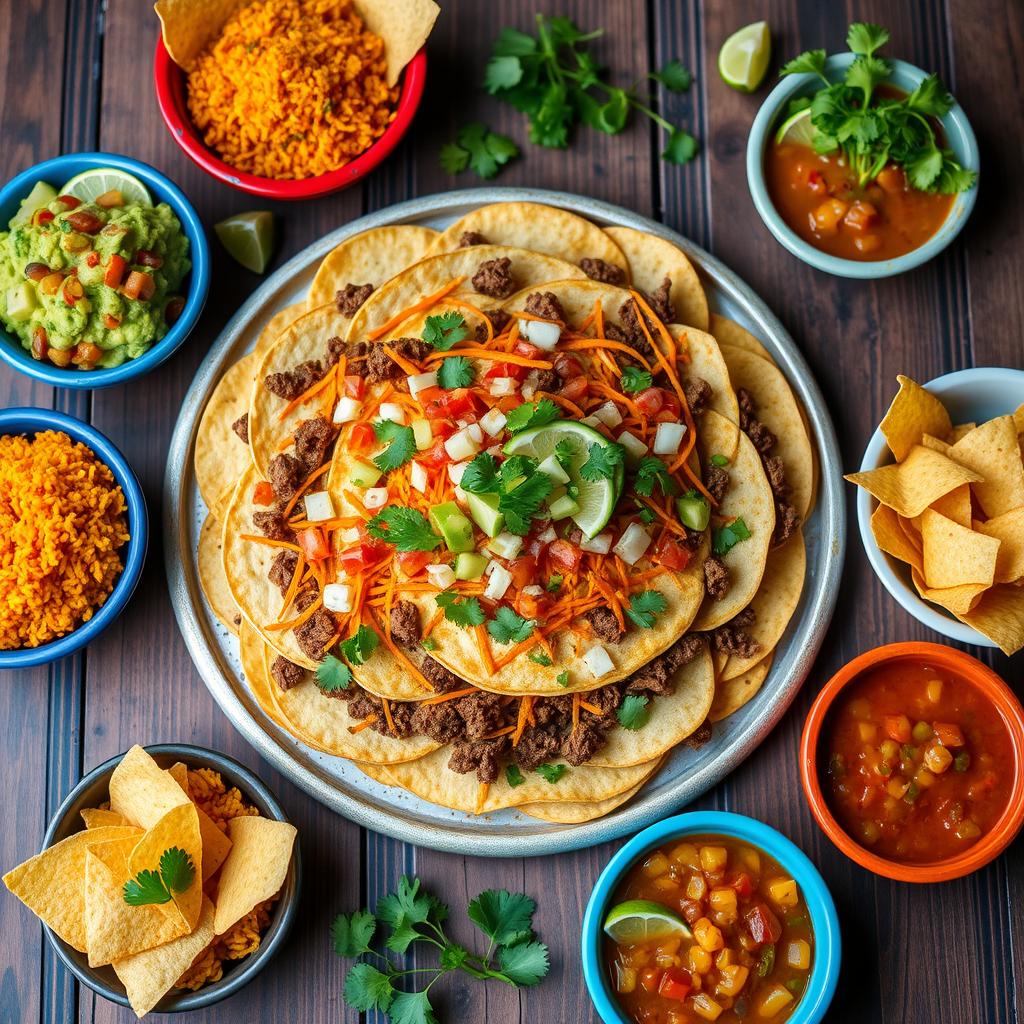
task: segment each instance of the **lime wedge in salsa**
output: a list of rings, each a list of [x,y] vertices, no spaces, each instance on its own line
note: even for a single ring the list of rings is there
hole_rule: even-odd
[[[508,441],[503,450],[506,455],[526,455],[541,462],[555,454],[559,442],[565,441],[571,454],[565,467],[570,479],[570,485],[578,491],[573,497],[579,508],[571,517],[587,537],[592,537],[599,533],[609,520],[622,491],[624,476],[623,466],[619,463],[612,477],[589,481],[581,477],[580,468],[588,459],[591,445],[607,446],[613,444],[599,432],[586,424],[570,421],[558,420],[549,424],[524,431]]]
[[[125,204],[134,203],[148,208],[153,205],[149,191],[139,179],[123,171],[113,168],[95,168],[77,175],[64,184],[58,193],[62,195],[72,195],[86,203],[93,202],[108,192],[119,191]]]
[[[656,902],[645,900],[631,900],[619,904],[612,908],[605,920],[602,930],[616,943],[628,945],[674,937],[688,939],[692,937],[691,930],[684,920],[668,908]]]
[[[274,230],[273,215],[268,211],[252,211],[230,217],[216,224],[215,231],[223,246],[232,257],[245,268],[259,274],[264,272],[271,256],[274,242]]]
[[[786,119],[779,128],[775,137],[775,144],[780,145],[786,144],[811,146],[813,142],[814,130],[811,120],[811,113],[810,108],[806,107]]]
[[[760,21],[741,28],[727,39],[719,52],[718,67],[721,77],[731,87],[745,93],[753,92],[763,81],[769,65],[771,50],[770,34],[767,22]]]

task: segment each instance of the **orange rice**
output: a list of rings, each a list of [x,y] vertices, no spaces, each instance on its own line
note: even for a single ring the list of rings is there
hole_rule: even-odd
[[[197,60],[188,77],[188,108],[206,144],[234,168],[273,179],[304,179],[337,169],[363,152],[380,137],[392,119],[398,90],[387,87],[384,40],[367,30],[350,0],[258,0],[242,8],[226,23],[220,36]]]
[[[85,444],[74,442],[64,432],[42,431],[32,439],[17,435],[0,436],[0,650],[34,647],[66,634],[89,619],[109,596],[123,567],[118,551],[128,540],[125,498],[112,473]]]

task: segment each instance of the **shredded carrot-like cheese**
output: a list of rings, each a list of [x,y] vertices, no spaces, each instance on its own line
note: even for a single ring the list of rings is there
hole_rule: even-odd
[[[352,734],[358,733],[369,727],[377,721],[378,717],[375,713],[371,713],[368,717],[363,720],[356,726],[350,726],[348,731]]]
[[[307,477],[286,505],[283,514],[287,517],[293,511],[299,500],[310,486],[314,482],[323,475],[328,472],[331,467],[330,461],[321,466]]]
[[[471,694],[479,692],[476,687],[468,687],[429,697],[418,702],[422,706],[429,706],[439,704]]]
[[[396,314],[386,322],[367,333],[367,339],[376,340],[395,328],[417,313],[422,312],[430,308],[461,285],[467,277],[463,275],[453,280],[437,291],[422,298],[417,302]]]

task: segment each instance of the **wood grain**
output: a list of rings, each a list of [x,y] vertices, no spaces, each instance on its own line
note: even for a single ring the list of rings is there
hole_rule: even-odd
[[[150,81],[155,25],[135,0],[92,0],[34,0],[0,5],[0,32],[13,44],[0,52],[1,177],[60,151],[101,148],[138,157],[163,170],[188,193],[208,228],[231,212],[273,208],[280,233],[275,265],[334,227],[364,213],[415,196],[481,184],[469,173],[452,179],[439,168],[438,152],[461,125],[476,118],[516,139],[524,153],[495,183],[563,189],[608,200],[658,218],[712,250],[769,300],[804,351],[833,411],[847,469],[854,467],[893,391],[897,371],[925,380],[963,366],[1024,364],[1024,196],[1018,186],[1019,139],[1024,129],[1024,7],[995,0],[858,0],[837,6],[809,0],[566,0],[550,10],[608,30],[595,49],[624,84],[677,56],[696,72],[693,88],[683,96],[653,94],[656,109],[700,138],[702,156],[683,169],[657,159],[664,140],[641,119],[615,139],[583,129],[566,152],[529,146],[522,117],[478,89],[491,42],[505,24],[530,29],[536,8],[525,0],[455,0],[446,4],[430,42],[428,86],[421,111],[405,142],[363,186],[312,203],[269,204],[215,183],[183,156],[160,121]],[[7,868],[37,850],[49,815],[80,772],[135,742],[191,741],[226,751],[255,769],[273,788],[299,828],[305,867],[303,906],[295,932],[273,967],[233,1000],[189,1018],[203,1024],[244,1019],[355,1023],[360,1016],[342,1004],[344,964],[331,953],[327,933],[335,912],[372,904],[411,871],[453,908],[453,938],[476,941],[463,907],[485,887],[524,889],[538,899],[537,928],[552,949],[552,975],[534,991],[447,980],[436,989],[442,1019],[452,1022],[594,1022],[576,954],[583,906],[613,845],[553,858],[494,861],[418,850],[352,826],[282,780],[246,746],[217,709],[189,660],[168,604],[161,546],[160,499],[168,440],[186,388],[216,334],[260,279],[236,266],[213,239],[213,289],[200,325],[175,357],[143,381],[90,396],[36,386],[20,375],[0,368],[2,403],[56,407],[89,417],[121,447],[138,472],[149,502],[153,538],[142,583],[120,621],[85,654],[57,666],[0,677],[0,734],[9,812],[0,840],[0,867]],[[840,49],[848,20],[873,19],[892,28],[891,52],[944,75],[971,117],[982,151],[983,177],[977,209],[959,241],[934,263],[901,278],[874,283],[844,282],[815,272],[786,255],[763,227],[749,199],[744,167],[747,132],[767,89],[747,97],[726,89],[715,70],[719,45],[736,27],[766,17],[773,29],[774,66],[810,45]],[[1019,1018],[1024,960],[1024,862],[1019,847],[970,879],[931,888],[890,884],[855,867],[828,845],[807,812],[798,781],[795,751],[804,714],[816,691],[845,660],[883,641],[935,637],[900,610],[874,579],[852,528],[834,627],[802,693],[773,734],[741,768],[697,803],[754,815],[784,830],[818,863],[840,907],[845,947],[839,993],[827,1020],[841,1024],[1009,1024]],[[126,1024],[135,1017],[79,989],[54,964],[35,921],[10,897],[0,899],[0,1024],[82,1021]],[[981,656],[1021,691],[1023,661],[983,652]],[[53,53],[65,54],[57,80],[53,76]]]

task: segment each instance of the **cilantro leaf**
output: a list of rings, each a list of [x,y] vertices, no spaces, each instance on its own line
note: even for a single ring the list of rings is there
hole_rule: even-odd
[[[617,720],[622,727],[632,731],[640,730],[647,722],[649,718],[649,699],[645,696],[629,694],[623,700],[616,712]]]
[[[780,77],[795,74],[810,73],[818,75],[827,82],[825,74],[826,58],[826,51],[822,49],[812,49],[802,53],[785,64],[779,72]]]
[[[360,623],[355,633],[338,645],[343,656],[351,663],[357,665],[365,663],[377,648],[380,642],[379,635],[372,629]]]
[[[564,688],[569,686],[569,672],[566,670],[556,676],[556,683]]]
[[[506,766],[505,773],[507,782],[509,786],[514,788],[524,783],[525,780],[518,766],[513,762],[509,762]]]
[[[430,1003],[427,990],[416,992],[397,992],[388,1011],[388,1016],[391,1024],[439,1024]]]
[[[462,356],[456,356],[443,360],[438,370],[438,384],[441,388],[449,390],[468,387],[475,380],[476,372],[470,360]]]
[[[373,457],[374,464],[385,472],[396,469],[408,462],[417,451],[414,433],[411,427],[399,424],[389,420],[374,421],[373,427],[376,437],[380,440],[390,442],[388,447]]]
[[[636,493],[649,498],[653,494],[656,484],[660,489],[665,496],[673,495],[678,489],[676,482],[671,476],[665,463],[660,458],[653,456],[643,457],[638,465],[633,486]]]
[[[659,82],[667,89],[672,92],[686,92],[692,84],[692,73],[677,59],[672,59],[662,66],[657,73],[652,73],[649,77]]]
[[[638,366],[630,364],[623,368],[620,383],[623,393],[635,393],[651,387],[653,381],[652,374]]]
[[[315,674],[316,685],[325,692],[332,693],[348,689],[352,679],[352,674],[349,666],[333,655],[327,654],[317,667]]]
[[[536,52],[537,48],[537,42],[532,36],[512,28],[507,27],[502,30],[494,44],[493,51],[498,56],[527,56]]]
[[[718,454],[716,453],[711,456],[710,460],[713,465],[720,468],[730,465],[730,460],[722,454]]]
[[[544,500],[552,490],[554,485],[552,478],[542,473],[534,472],[510,491],[501,493],[498,504],[499,511],[504,514],[506,529],[513,534],[524,536],[529,532],[534,517],[536,517]]]
[[[499,486],[498,467],[494,456],[486,452],[481,452],[474,457],[464,471],[460,484],[463,490],[474,493],[487,493],[497,491]]]
[[[435,599],[437,605],[443,609],[445,618],[456,625],[466,628],[483,624],[486,618],[478,599],[474,597],[460,597],[454,590],[447,590],[438,594]]]
[[[611,479],[617,467],[624,462],[625,450],[622,445],[614,442],[594,443],[589,446],[589,455],[587,460],[580,468],[580,474],[583,479],[591,482],[595,482],[601,479]]]
[[[651,524],[656,518],[651,509],[646,506],[641,506],[638,511],[638,516],[641,522],[647,525]]]
[[[449,142],[442,146],[439,155],[439,161],[442,168],[446,173],[454,176],[465,170],[469,164],[469,155],[468,151],[454,143]]]
[[[450,943],[441,950],[439,959],[441,967],[445,970],[450,971],[459,969],[466,963],[469,958],[469,952],[464,947],[454,943]]]
[[[419,879],[411,879],[407,876],[402,875],[395,890],[379,899],[376,906],[376,917],[393,929],[405,921],[413,923],[423,923],[430,918],[434,899],[426,893],[421,893],[421,884]]]
[[[498,55],[491,58],[486,65],[484,83],[485,89],[492,94],[502,89],[507,89],[516,85],[522,80],[523,74],[522,62],[517,55]]]
[[[907,108],[925,115],[940,118],[946,115],[953,105],[953,98],[944,87],[937,75],[933,73],[927,76],[904,101]]]
[[[528,659],[535,663],[545,667],[550,667],[553,663],[551,657],[542,650],[534,647],[527,655]]]
[[[423,341],[440,351],[446,351],[467,337],[469,332],[464,317],[456,311],[451,311],[438,315],[428,316],[425,321],[424,328],[421,336]]]
[[[714,531],[712,539],[712,550],[715,555],[720,557],[725,555],[739,542],[750,538],[751,534],[742,518],[737,518],[733,522]]]
[[[556,459],[563,470],[568,470],[571,466],[576,454],[576,446],[570,438],[564,438],[556,443],[554,452]]]
[[[437,648],[437,642],[431,636],[420,642],[423,649],[431,652]]]
[[[665,147],[661,154],[662,159],[669,163],[683,165],[693,160],[700,149],[696,139],[683,128],[674,128],[670,133]]]
[[[366,528],[370,535],[393,545],[400,551],[431,551],[441,543],[441,537],[434,532],[426,518],[417,510],[401,506],[394,505],[386,507],[369,521]]]
[[[122,898],[128,906],[158,905],[170,902],[174,894],[183,893],[190,887],[195,877],[195,867],[190,855],[178,847],[172,847],[165,850],[159,858],[159,871],[146,870],[140,871],[135,878],[125,882],[122,891]]]
[[[547,782],[553,784],[558,782],[568,770],[567,764],[541,764],[536,769],[537,773],[541,775]]]
[[[494,178],[502,166],[519,155],[519,150],[514,141],[506,136],[493,132],[480,122],[472,122],[459,129],[454,143],[447,143],[440,152],[440,160],[443,169],[452,174],[458,174],[468,167],[484,179]],[[521,64],[517,57],[497,57],[488,66],[488,74],[512,76],[518,72],[521,78]]]
[[[514,985],[529,987],[536,985],[546,976],[550,968],[548,947],[544,944],[533,940],[504,946],[498,950],[498,966],[502,974]]]
[[[467,913],[471,921],[486,935],[499,945],[506,945],[527,935],[532,936],[532,918],[536,908],[535,900],[522,893],[513,894],[505,890],[485,890],[469,903]]]
[[[160,873],[165,885],[171,893],[183,893],[190,887],[195,876],[195,867],[190,856],[183,849],[176,847],[172,847],[164,851],[160,858],[159,865]]]
[[[627,617],[640,628],[652,628],[655,624],[658,615],[666,611],[667,603],[665,596],[658,590],[646,590],[631,596],[629,606],[626,610]]]
[[[512,608],[505,606],[499,606],[493,619],[487,623],[487,629],[490,635],[499,643],[506,644],[523,642],[533,633],[536,624],[534,620],[528,620],[518,615]]]
[[[564,581],[564,576],[561,574],[552,574],[549,578],[545,588],[549,593],[557,593]]]
[[[330,932],[335,953],[339,956],[353,958],[369,952],[377,924],[375,916],[368,910],[358,910],[350,914],[339,914],[331,925]]]
[[[853,53],[870,57],[890,40],[890,34],[888,30],[875,24],[863,22],[854,22],[849,27],[846,41],[849,49]]]
[[[134,879],[130,879],[123,884],[122,894],[124,902],[130,906],[156,905],[169,902],[172,897],[161,877],[159,871],[151,870],[141,870]]]
[[[518,433],[528,428],[536,427],[548,424],[560,418],[560,412],[558,406],[551,400],[546,398],[534,403],[524,403],[507,413],[506,428],[512,434]]]
[[[375,1010],[387,1011],[392,1004],[394,989],[390,978],[378,969],[367,963],[357,963],[351,968],[346,977],[344,987],[344,999],[350,1006],[361,1012]]]

